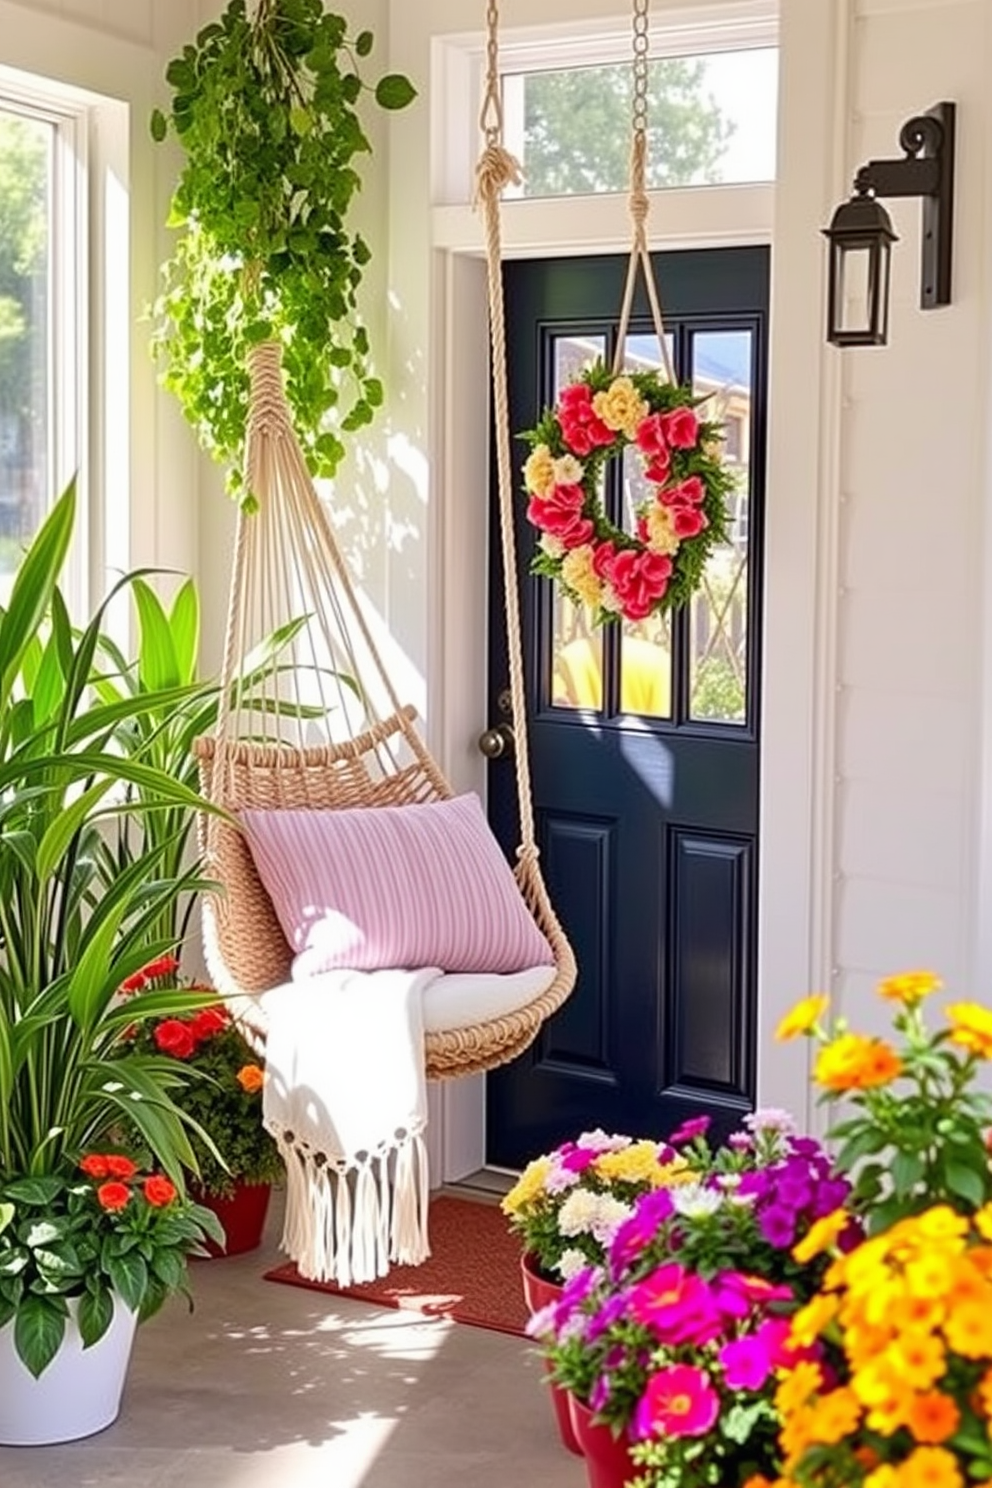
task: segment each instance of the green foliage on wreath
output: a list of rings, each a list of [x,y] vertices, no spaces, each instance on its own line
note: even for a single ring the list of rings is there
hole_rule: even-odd
[[[165,71],[173,96],[169,114],[154,110],[150,131],[157,142],[173,131],[186,156],[167,222],[182,234],[163,270],[163,285],[153,307],[152,349],[161,363],[163,384],[175,394],[204,447],[230,468],[229,488],[242,496],[241,456],[248,408],[247,351],[272,337],[281,340],[288,401],[311,473],[333,475],[345,452],[341,436],[369,424],[383,399],[382,384],[370,371],[368,335],[357,312],[357,292],[371,249],[347,224],[348,211],[361,180],[353,160],[370,149],[356,106],[365,91],[384,109],[404,109],[416,95],[411,82],[400,74],[386,75],[371,89],[357,70],[373,49],[373,34],[365,29],[350,41],[344,18],[324,11],[321,0],[260,0],[250,18],[244,0],[231,0],[220,19],[204,27]]]
[[[676,448],[671,451],[671,482],[679,482],[696,475],[703,481],[706,494],[701,508],[709,523],[701,533],[681,543],[674,560],[673,572],[659,610],[676,609],[686,604],[699,587],[711,551],[728,540],[728,499],[736,486],[736,474],[721,461],[720,449],[724,436],[722,422],[699,419],[697,446],[691,449]],[[608,464],[635,445],[619,431],[611,444],[599,446],[579,458],[583,468],[582,487],[585,493],[582,515],[594,521],[594,543],[611,542],[618,552],[625,549],[644,551],[645,543],[636,535],[624,530],[610,519],[603,505],[604,473]],[[697,396],[691,386],[670,382],[653,370],[623,372],[653,413],[666,414],[679,407],[699,408],[711,395]],[[544,443],[555,458],[573,453],[564,438],[555,409],[546,409],[537,425],[521,434],[532,449]],[[562,556],[554,556],[538,546],[532,558],[531,572],[552,578],[574,603],[583,604],[583,597],[570,589],[561,576]],[[600,360],[585,368],[580,378],[594,394],[608,391],[617,376]],[[620,620],[620,613],[601,608],[594,615],[596,624]]]

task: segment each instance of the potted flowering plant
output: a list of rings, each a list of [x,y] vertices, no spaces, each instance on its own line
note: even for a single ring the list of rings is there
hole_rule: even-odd
[[[853,1197],[870,1238],[846,1255],[837,1249],[830,1227],[811,1237],[829,1262],[816,1295],[792,1318],[790,1363],[777,1390],[783,1482],[849,1488],[955,1488],[992,1479],[992,1181],[987,1144],[992,1102],[975,1084],[982,1062],[992,1057],[992,1009],[964,1000],[944,1006],[945,1026],[929,1030],[921,1006],[942,984],[929,972],[907,972],[882,980],[878,992],[893,1007],[894,1040],[856,1033],[841,1019],[830,1020],[826,997],[804,998],[778,1026],[780,1039],[808,1035],[820,1045],[813,1076],[828,1100],[843,1095],[851,1114],[830,1129],[842,1144],[839,1159],[855,1176]]]
[[[170,1014],[179,1004],[176,991],[148,991],[122,1007],[116,990],[152,954],[173,949],[153,940],[164,908],[200,884],[196,865],[169,874],[160,848],[146,846],[128,865],[108,864],[103,850],[107,830],[124,808],[135,813],[204,807],[197,794],[139,755],[127,758],[107,747],[123,717],[182,705],[184,688],[156,689],[120,705],[105,705],[89,686],[106,600],[81,634],[73,632],[58,582],[74,526],[75,490],[71,485],[52,509],[20,566],[0,627],[0,1225],[0,1401],[39,1400],[35,1422],[0,1423],[0,1439],[67,1439],[107,1425],[119,1409],[120,1377],[99,1391],[62,1377],[74,1360],[95,1373],[106,1355],[112,1319],[147,1315],[166,1290],[182,1286],[183,1273],[173,1260],[216,1232],[214,1217],[184,1197],[183,1168],[196,1169],[189,1120],[175,1099],[188,1077],[171,1061],[123,1046],[124,1028]],[[121,1220],[79,1185],[79,1160],[112,1151],[111,1133],[125,1118],[132,1124],[142,1153],[176,1190],[176,1199],[156,1205],[145,1188],[121,1209]],[[157,1240],[115,1251],[110,1231],[139,1220],[155,1221]],[[144,800],[122,807],[123,787],[140,784]],[[88,1423],[74,1413],[84,1397],[94,1404]],[[85,1264],[99,1250],[100,1265]]]
[[[211,1139],[211,1146],[194,1136],[190,1139],[200,1167],[194,1190],[203,1203],[217,1214],[226,1233],[223,1253],[231,1255],[255,1248],[260,1243],[272,1184],[280,1180],[284,1170],[277,1146],[262,1124],[262,1094],[265,1080],[264,1065],[218,998],[203,1006],[201,994],[211,989],[190,986],[192,1010],[146,1021],[134,1035],[134,1044],[150,1054],[158,1053],[178,1062],[199,1076],[188,1085],[183,1096],[183,1109]],[[127,996],[151,987],[175,986],[179,969],[178,959],[166,955],[136,972],[121,989]]]
[[[580,1270],[566,1285],[560,1301],[533,1317],[528,1328],[552,1366],[554,1378],[569,1391],[573,1422],[585,1452],[592,1488],[608,1488],[635,1478],[640,1488],[675,1488],[676,1484],[738,1483],[747,1475],[775,1465],[774,1372],[783,1364],[789,1317],[815,1292],[825,1264],[792,1250],[843,1204],[848,1191],[819,1142],[793,1135],[789,1118],[782,1111],[753,1114],[721,1151],[710,1150],[702,1117],[669,1138],[697,1175],[693,1182],[645,1193],[615,1233],[603,1265]]]

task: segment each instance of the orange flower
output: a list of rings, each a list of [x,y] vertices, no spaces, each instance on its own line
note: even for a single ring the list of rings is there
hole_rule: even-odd
[[[960,1412],[954,1400],[937,1390],[918,1396],[910,1405],[907,1415],[906,1423],[910,1431],[918,1442],[931,1445],[939,1444],[947,1440],[956,1431],[960,1421]]]
[[[146,1200],[152,1207],[164,1207],[173,1202],[177,1196],[177,1190],[173,1183],[165,1175],[151,1175],[144,1181],[143,1192]]]
[[[247,1064],[238,1071],[236,1078],[243,1091],[250,1094],[259,1091],[263,1086],[266,1079],[262,1070],[257,1064]]]
[[[938,1446],[919,1447],[909,1455],[901,1466],[900,1480],[904,1488],[963,1488],[964,1480],[956,1459],[950,1451]]]
[[[82,1158],[79,1164],[80,1169],[88,1176],[95,1179],[103,1179],[110,1176],[106,1156],[97,1154],[91,1154]]]
[[[106,1176],[122,1180],[127,1180],[133,1177],[138,1170],[136,1164],[127,1156],[110,1154],[104,1159],[106,1166]]]
[[[942,987],[942,980],[930,971],[911,971],[884,978],[878,983],[877,990],[882,999],[899,1002],[908,1007],[913,1007],[924,998]]]
[[[823,1383],[822,1371],[819,1365],[813,1361],[803,1360],[784,1373],[775,1395],[775,1407],[781,1415],[787,1416],[797,1409],[806,1405]]]
[[[946,1361],[945,1347],[940,1339],[930,1334],[908,1332],[901,1335],[890,1347],[887,1353],[899,1384],[912,1390],[927,1390],[943,1375]]]
[[[119,1212],[125,1208],[131,1199],[131,1191],[126,1184],[116,1181],[109,1181],[101,1185],[96,1191],[96,1196],[99,1203],[105,1211],[113,1213]]]
[[[817,1443],[824,1445],[836,1445],[855,1430],[861,1418],[862,1407],[852,1390],[842,1387],[832,1391],[816,1402],[813,1408],[813,1419],[810,1429]]]
[[[873,1088],[890,1083],[902,1071],[902,1062],[896,1052],[880,1039],[847,1032],[834,1040],[820,1051],[815,1064],[814,1077],[818,1083],[828,1089],[840,1092],[851,1090]]]
[[[829,1006],[829,997],[822,994],[815,994],[802,999],[781,1019],[775,1031],[775,1038],[780,1041],[788,1041],[804,1034],[812,1032]]]
[[[962,1002],[948,1005],[944,1010],[952,1027],[950,1041],[983,1058],[992,1058],[992,1010],[975,1003]]]
[[[951,1310],[944,1324],[944,1332],[951,1350],[968,1358],[981,1359],[992,1356],[992,1317],[987,1306],[981,1303],[967,1302]]]
[[[988,1369],[978,1384],[977,1390],[978,1404],[975,1409],[980,1409],[987,1417],[992,1416],[992,1369]]]

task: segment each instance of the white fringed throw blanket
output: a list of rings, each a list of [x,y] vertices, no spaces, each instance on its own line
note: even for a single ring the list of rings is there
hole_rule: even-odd
[[[286,1214],[282,1246],[305,1278],[347,1286],[386,1275],[390,1263],[419,1264],[430,1255],[427,1235],[428,1165],[423,1135],[427,1114],[422,1007],[423,992],[439,974],[438,970],[329,971],[270,990],[261,998],[268,1024],[263,1119],[279,1146],[287,1168]]]

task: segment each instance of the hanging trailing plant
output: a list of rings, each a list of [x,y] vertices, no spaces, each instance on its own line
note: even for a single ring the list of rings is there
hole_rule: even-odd
[[[250,16],[244,0],[231,0],[220,19],[204,27],[165,71],[173,95],[170,111],[154,110],[150,131],[157,142],[174,133],[186,155],[167,223],[181,232],[153,309],[152,343],[166,388],[175,393],[206,450],[228,466],[231,492],[244,497],[240,459],[247,417],[249,384],[245,358],[251,346],[275,338],[282,343],[287,397],[311,474],[333,475],[345,452],[342,435],[368,424],[383,399],[382,385],[371,369],[368,334],[357,312],[357,291],[371,254],[367,242],[347,225],[348,210],[361,181],[354,158],[371,150],[356,107],[364,93],[387,110],[403,109],[416,97],[411,81],[399,74],[382,76],[372,88],[358,70],[373,48],[373,34],[365,29],[350,40],[344,18],[324,11],[321,0],[259,0]]]

